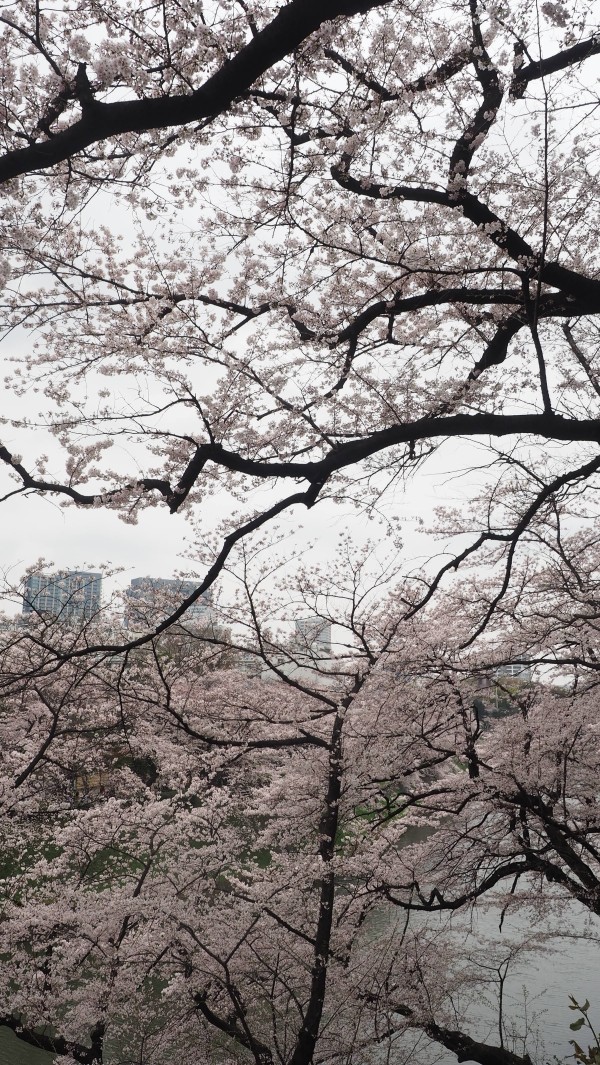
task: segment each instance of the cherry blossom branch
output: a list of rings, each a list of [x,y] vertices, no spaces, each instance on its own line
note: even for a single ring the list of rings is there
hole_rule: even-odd
[[[477,1041],[460,1031],[446,1028],[430,1020],[423,1025],[423,1031],[433,1040],[455,1054],[458,1062],[475,1062],[479,1065],[532,1065],[530,1056],[526,1053],[520,1056],[505,1048]]]
[[[600,397],[600,383],[595,373],[594,373],[590,362],[585,355],[580,345],[576,342],[569,322],[564,322],[561,328],[568,344],[580,365],[581,365],[595,393]]]
[[[273,65],[295,50],[325,22],[342,16],[349,17],[387,4],[390,0],[328,0],[327,5],[313,0],[293,0],[284,6],[270,23],[258,33],[233,57],[192,94],[105,103],[89,100],[82,104],[82,117],[67,129],[57,132],[49,140],[6,153],[0,160],[0,183],[24,174],[53,167],[103,140],[126,133],[142,133],[148,130],[181,126],[215,117],[227,108]]]
[[[395,200],[436,204],[461,211],[465,218],[474,223],[481,234],[489,238],[498,249],[507,253],[522,268],[533,268],[538,262],[538,258],[531,245],[474,194],[464,191],[459,198],[448,192],[421,186],[399,185],[385,186],[366,178],[357,179],[348,173],[351,157],[343,155],[341,162],[330,167],[332,176],[340,186],[359,195],[381,200]],[[553,262],[545,262],[539,273],[541,281],[549,286],[559,288],[566,294],[576,299],[587,300],[594,309],[593,313],[600,313],[600,280],[589,277]]]
[[[234,1015],[225,1017],[215,1011],[208,1003],[208,990],[196,992],[192,995],[195,1006],[209,1024],[218,1030],[224,1032],[236,1043],[248,1049],[253,1055],[256,1065],[272,1065],[272,1053],[265,1043],[254,1035],[248,1023],[246,1008],[235,982],[231,976],[229,964],[233,955],[258,921],[256,917],[247,928],[236,945],[224,961],[200,939],[191,925],[184,921],[180,921],[180,928],[187,932],[192,939],[222,970],[223,975],[219,980],[228,995],[233,1007]]]
[[[319,856],[323,870],[320,877],[319,899],[309,997],[303,1016],[294,1051],[290,1058],[290,1065],[307,1065],[312,1061],[319,1034],[325,999],[336,886],[336,877],[332,866],[339,821],[339,809],[344,769],[342,754],[342,734],[345,714],[341,712],[336,715],[331,734],[327,785],[319,825]]]
[[[385,1003],[388,1010],[407,1020],[411,1026],[421,1030],[432,1040],[455,1054],[458,1062],[475,1062],[479,1065],[533,1065],[530,1057],[526,1052],[523,1056],[517,1055],[503,1047],[474,1040],[463,1031],[447,1028],[438,1024],[431,1018],[421,1018],[417,1012],[406,1004],[397,1002],[392,998]],[[365,997],[375,1006],[379,1005],[377,995],[370,994]],[[399,988],[393,987],[387,992],[394,997]],[[392,1036],[392,1031],[384,1032],[384,1037]]]
[[[0,446],[0,457],[23,481],[22,491],[33,490],[44,493],[65,495],[79,505],[92,506],[104,500],[116,500],[118,496],[135,490],[148,491],[157,490],[167,501],[172,514],[178,510],[196,482],[208,461],[231,471],[265,479],[303,479],[319,492],[332,474],[369,458],[388,448],[424,440],[463,436],[492,436],[527,435],[556,440],[600,443],[600,419],[568,419],[556,414],[510,415],[482,414],[457,414],[440,417],[428,417],[404,424],[393,425],[363,437],[335,444],[323,459],[312,461],[276,461],[248,458],[227,449],[217,442],[199,445],[176,486],[160,479],[146,478],[100,494],[83,493],[69,485],[63,485],[34,478],[6,448]],[[303,492],[280,504],[284,509],[296,502],[312,505]]]
[[[391,92],[377,79],[360,70],[344,56],[332,48],[324,48],[324,54],[335,62],[345,71],[370,90],[383,101],[388,102],[400,100],[410,93],[425,91],[445,83],[467,66],[471,59],[471,52],[463,50],[458,52],[426,74],[404,84],[401,92]]]
[[[35,645],[48,653],[51,659],[51,664],[45,663],[41,670],[46,674],[59,670],[64,662],[94,654],[120,654],[148,644],[182,618],[186,612],[213,584],[222,571],[229,556],[237,543],[266,524],[285,511],[298,504],[311,508],[316,502],[323,484],[314,483],[304,492],[298,492],[286,497],[254,518],[238,527],[225,537],[220,551],[197,588],[181,602],[178,608],[156,626],[152,631],[133,640],[120,643],[98,643],[81,647],[73,646],[66,650],[60,649],[48,643],[43,635],[30,630],[20,638]],[[5,686],[10,686],[15,678],[6,676]],[[24,678],[25,673],[21,673],[19,677]],[[34,670],[32,674],[37,674],[39,670]]]
[[[582,62],[591,56],[600,52],[600,35],[596,34],[572,46],[562,50],[549,57],[539,59],[517,69],[513,78],[510,89],[511,96],[515,98],[522,97],[528,83]]]
[[[471,162],[475,152],[482,143],[493,125],[502,100],[503,92],[498,74],[491,61],[485,46],[480,26],[476,0],[470,0],[470,7],[473,38],[472,57],[476,75],[482,90],[482,99],[477,111],[455,144],[450,157],[448,179],[448,191],[450,199],[461,201],[465,194]]]
[[[495,533],[483,534],[487,539],[499,542],[504,541],[509,544],[504,576],[500,589],[492,599],[480,623],[463,646],[465,648],[472,645],[485,630],[498,606],[508,590],[517,546],[521,537],[545,503],[567,485],[577,481],[586,480],[600,469],[600,455],[589,462],[556,478],[540,491],[511,532],[506,534]]]

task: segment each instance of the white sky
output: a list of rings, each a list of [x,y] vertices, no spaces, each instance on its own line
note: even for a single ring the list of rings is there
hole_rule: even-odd
[[[184,512],[171,516],[164,502],[140,512],[137,525],[123,523],[115,511],[64,505],[59,496],[16,495],[3,503],[0,530],[0,573],[4,573],[6,588],[1,610],[11,615],[21,611],[19,585],[26,570],[43,558],[43,570],[107,569],[112,573],[103,581],[103,599],[105,603],[114,592],[126,588],[133,577],[147,576],[169,578],[180,573],[201,578],[205,570],[197,562],[194,528]],[[407,572],[417,567],[443,548],[423,531],[433,523],[435,505],[461,504],[473,491],[474,477],[452,477],[448,471],[476,465],[480,458],[475,445],[450,440],[405,484],[398,482],[384,495],[384,515],[401,521]],[[318,547],[311,552],[311,560],[326,563],[327,557],[335,551],[339,534],[351,528],[358,549],[369,537],[382,538],[382,528],[355,508],[320,504],[309,512],[299,507],[278,521],[294,535],[298,556],[305,545],[316,540]],[[8,421],[2,427],[1,440],[12,452],[20,455],[26,468],[34,472],[36,458],[43,452],[49,455],[47,480],[63,481],[59,444],[44,427],[20,428]],[[0,412],[7,419],[35,419],[48,403],[40,393],[28,392],[0,405]],[[197,513],[205,532],[227,518],[232,503],[224,493]],[[23,330],[14,330],[2,345],[0,356],[9,364],[30,346],[33,337]],[[129,478],[137,475],[124,440],[116,438],[108,463],[129,469]],[[273,491],[267,483],[255,491],[257,509],[270,506],[274,500],[295,489],[290,482]],[[18,487],[5,470],[0,470],[1,492]],[[89,490],[83,482],[81,491]]]
[[[0,528],[0,565],[8,584],[17,590],[26,569],[43,557],[45,569],[98,569],[106,566],[119,571],[104,581],[103,597],[105,601],[113,591],[125,588],[133,577],[148,576],[169,578],[180,572],[201,576],[203,571],[196,561],[193,527],[183,514],[170,515],[164,503],[141,512],[137,526],[124,523],[114,511],[61,505],[58,496],[14,496],[3,504]],[[400,520],[407,572],[443,548],[423,531],[433,522],[435,506],[459,504],[471,493],[474,480],[454,477],[446,471],[465,465],[472,452],[464,443],[452,441],[441,452],[434,456],[404,489],[399,485],[385,497],[384,514]],[[385,539],[385,530],[374,521],[352,509],[325,503],[308,512],[299,507],[277,523],[289,530],[298,546],[317,540],[318,545],[311,558],[325,561],[335,548],[339,534],[351,527],[358,547],[370,537]],[[224,497],[220,506],[211,503],[211,516],[214,522],[227,516],[229,501]],[[10,614],[20,611],[21,602],[17,594],[9,595],[3,604],[4,611]],[[256,496],[265,505],[274,498],[265,486]]]
[[[119,572],[104,581],[104,600],[114,591],[127,586],[132,577],[151,576],[169,578],[179,572],[202,577],[202,567],[195,566],[194,533],[184,514],[170,515],[164,502],[141,512],[137,525],[124,524],[115,512],[61,505],[59,497],[16,496],[3,503],[0,530],[0,568],[15,591],[4,601],[4,609],[11,614],[21,610],[18,586],[26,569],[44,558],[44,569],[99,569],[106,566]],[[477,477],[451,477],[447,471],[476,466],[481,456],[476,446],[453,440],[442,447],[404,487],[399,483],[388,492],[385,501],[386,513],[401,519],[407,572],[425,560],[443,549],[416,526],[419,519],[430,527],[436,505],[462,504],[472,492]],[[351,527],[358,548],[370,535],[380,538],[382,529],[352,509],[319,505],[309,513],[299,508],[279,522],[295,531],[299,522],[305,527],[305,534],[298,534],[298,545],[317,538],[319,546],[313,556],[325,560],[336,544],[339,533]],[[43,429],[18,430],[9,424],[2,427],[1,437],[8,448],[22,454],[25,467],[33,471],[38,453],[58,454],[56,441]],[[126,242],[132,219],[119,205],[119,201],[97,195],[88,208],[91,220],[105,209],[110,211],[111,224]],[[44,401],[40,395],[27,395],[20,399],[11,398],[9,411],[0,401],[0,414],[17,419],[20,415],[34,417]],[[26,349],[32,338],[23,331],[13,332],[2,345],[1,358],[9,361]],[[226,516],[230,501],[225,496],[211,501],[201,515],[205,525],[215,525]],[[110,464],[129,457],[118,439],[108,460]],[[275,498],[265,484],[256,496],[265,507]],[[5,475],[0,478],[3,492],[12,486]],[[292,489],[290,485],[277,487],[277,497]],[[195,222],[193,208],[189,219],[180,218],[180,224]],[[126,461],[133,478],[136,468]],[[52,460],[47,477],[53,479]]]

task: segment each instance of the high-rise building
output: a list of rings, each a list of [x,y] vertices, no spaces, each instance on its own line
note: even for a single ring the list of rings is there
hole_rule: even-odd
[[[125,621],[126,627],[136,630],[141,629],[153,628],[167,617],[188,597],[197,589],[198,584],[190,580],[143,577],[132,579],[126,592]],[[206,592],[190,606],[181,620],[184,624],[191,622],[208,626],[212,624],[212,600],[210,592]]]
[[[295,620],[294,649],[297,654],[307,656],[318,659],[331,658],[331,622],[316,616]]]
[[[60,571],[52,574],[40,573],[29,574],[25,580],[23,592],[23,615],[27,617],[36,616],[52,616],[71,623],[88,620],[94,617],[100,610],[102,574],[84,571]]]

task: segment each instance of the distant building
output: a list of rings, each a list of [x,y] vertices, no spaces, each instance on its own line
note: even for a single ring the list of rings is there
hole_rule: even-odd
[[[113,779],[109,769],[95,769],[89,772],[79,771],[74,775],[72,784],[73,790],[73,800],[76,805],[91,805],[115,792],[112,787]]]
[[[295,624],[295,630],[293,643],[296,654],[300,656],[305,656],[315,659],[325,659],[331,657],[331,623],[317,616],[312,616],[304,619],[296,619]]]
[[[515,679],[523,683],[527,683],[531,682],[532,676],[532,668],[525,658],[519,663],[507,663],[499,667],[495,673],[495,679],[499,681],[506,679]]]
[[[151,629],[164,620],[187,598],[198,588],[197,582],[189,580],[144,577],[132,579],[126,593],[125,616],[125,627],[135,630]],[[190,622],[208,627],[213,623],[211,594],[207,591],[187,609],[181,620],[185,624]]]
[[[89,620],[97,614],[100,610],[102,574],[93,572],[81,571],[61,571],[53,574],[36,573],[28,575],[24,583],[22,612],[24,617],[39,616],[52,616],[71,623]]]
[[[520,662],[508,662],[496,667],[490,676],[474,678],[477,691],[477,702],[484,713],[494,717],[514,713],[519,709],[518,696],[532,684],[533,668],[523,655]]]
[[[251,677],[258,678],[265,672],[265,664],[261,654],[255,654],[250,651],[240,651],[235,654],[234,666],[242,672]]]

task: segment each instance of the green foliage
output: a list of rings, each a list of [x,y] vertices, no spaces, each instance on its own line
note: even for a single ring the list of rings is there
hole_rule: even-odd
[[[579,1004],[574,997],[569,995],[570,1004],[568,1008],[581,1014],[575,1021],[570,1024],[570,1029],[575,1032],[580,1031],[583,1027],[587,1028],[593,1037],[594,1043],[589,1045],[586,1052],[574,1039],[569,1041],[574,1048],[574,1052],[572,1056],[574,1060],[582,1065],[600,1065],[600,1042],[588,1015],[590,1004],[587,998],[584,1004]]]

